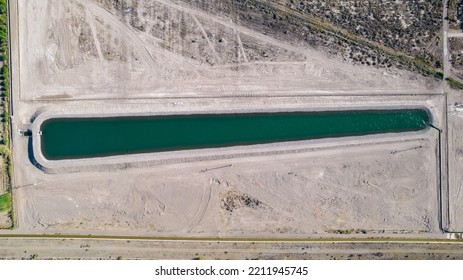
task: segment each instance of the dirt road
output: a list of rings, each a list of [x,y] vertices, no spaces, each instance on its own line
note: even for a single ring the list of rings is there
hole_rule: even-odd
[[[463,259],[463,242],[435,242],[426,241],[407,243],[400,241],[378,242],[352,241],[328,242],[307,241],[295,242],[271,242],[233,241],[227,242],[205,241],[166,241],[144,240],[80,239],[54,238],[0,238],[0,259],[142,259]]]

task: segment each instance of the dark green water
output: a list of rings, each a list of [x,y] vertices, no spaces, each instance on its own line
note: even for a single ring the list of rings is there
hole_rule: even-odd
[[[82,118],[58,118],[46,120],[41,127],[42,132],[41,145],[43,155],[50,160],[80,158],[176,150],[232,146],[332,137],[336,137],[394,132],[413,131],[423,129],[429,124],[429,116],[425,110],[410,110],[362,111],[314,112],[268,113],[238,114],[158,116],[142,117]]]

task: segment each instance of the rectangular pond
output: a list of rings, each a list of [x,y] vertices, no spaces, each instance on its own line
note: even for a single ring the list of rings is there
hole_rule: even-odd
[[[419,109],[409,110],[386,110],[310,112],[256,113],[234,114],[206,114],[132,117],[78,118],[51,118],[44,121],[40,126],[41,134],[41,148],[43,156],[48,160],[71,159],[178,150],[223,147],[270,143],[333,137],[338,137],[396,132],[415,131],[426,128],[430,121],[427,111]]]

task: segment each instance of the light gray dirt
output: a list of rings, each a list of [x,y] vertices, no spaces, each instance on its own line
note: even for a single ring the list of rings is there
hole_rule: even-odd
[[[120,98],[202,96],[277,95],[342,94],[360,93],[375,94],[395,93],[408,94],[437,93],[439,84],[431,78],[425,78],[413,73],[399,70],[387,70],[364,66],[355,66],[327,56],[322,52],[280,41],[256,31],[243,27],[225,15],[213,15],[189,6],[176,4],[172,1],[157,0],[138,5],[138,14],[145,14],[143,26],[137,29],[128,24],[129,15],[119,16],[90,0],[57,1],[53,0],[19,1],[19,21],[21,64],[21,84],[20,99],[24,101],[50,99],[109,99]]]
[[[235,259],[294,259],[298,260],[305,259],[452,259],[463,259],[463,245],[459,243],[430,243],[426,242],[407,244],[400,242],[395,243],[391,242],[378,243],[372,242],[341,242],[337,243],[329,242],[255,242],[177,241],[110,240],[54,239],[14,238],[1,238],[0,243],[0,259],[116,259]]]
[[[444,127],[442,85],[434,79],[399,69],[387,70],[364,66],[356,66],[328,56],[321,51],[281,41],[241,25],[225,15],[213,15],[192,7],[162,0],[148,1],[139,7],[139,13],[147,12],[137,29],[129,23],[130,18],[119,15],[90,0],[32,0],[13,3],[13,17],[12,42],[13,80],[14,116],[12,125],[14,165],[14,193],[17,227],[13,233],[63,233],[96,234],[101,233],[164,236],[277,237],[336,236],[344,234],[364,234],[412,236],[439,234],[439,229],[437,133],[431,129],[419,132],[289,143],[279,146],[239,147],[216,151],[193,151],[161,155],[178,162],[163,165],[116,168],[94,168],[70,174],[63,164],[60,174],[47,174],[33,165],[29,158],[31,154],[28,138],[19,136],[19,129],[29,129],[33,120],[45,113],[90,115],[107,114],[166,114],[191,113],[361,109],[425,107],[431,111],[434,125]],[[224,153],[237,154],[250,151],[266,151],[257,156],[223,157]],[[211,157],[189,162],[183,159],[199,155]],[[115,158],[99,159],[110,167]],[[82,166],[82,162],[75,161],[74,166]],[[127,156],[122,162],[132,161]]]

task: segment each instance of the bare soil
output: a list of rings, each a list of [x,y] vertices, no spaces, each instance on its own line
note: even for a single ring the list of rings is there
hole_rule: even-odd
[[[19,1],[12,32],[13,56],[14,114],[13,125],[15,181],[14,192],[17,233],[127,234],[156,236],[289,237],[361,235],[394,236],[441,236],[439,224],[438,134],[430,129],[415,133],[393,134],[244,147],[129,157],[96,159],[91,165],[78,161],[52,163],[58,172],[49,175],[31,162],[30,138],[19,136],[18,129],[30,129],[34,120],[45,114],[89,115],[114,114],[168,114],[210,112],[244,112],[293,110],[325,110],[424,107],[430,110],[435,125],[445,128],[443,90],[438,80],[394,66],[382,68],[354,63],[297,39],[289,40],[226,14],[200,7],[200,0],[194,5],[176,1],[141,1],[44,0],[40,1]],[[145,165],[139,163],[163,159],[169,164]]]

